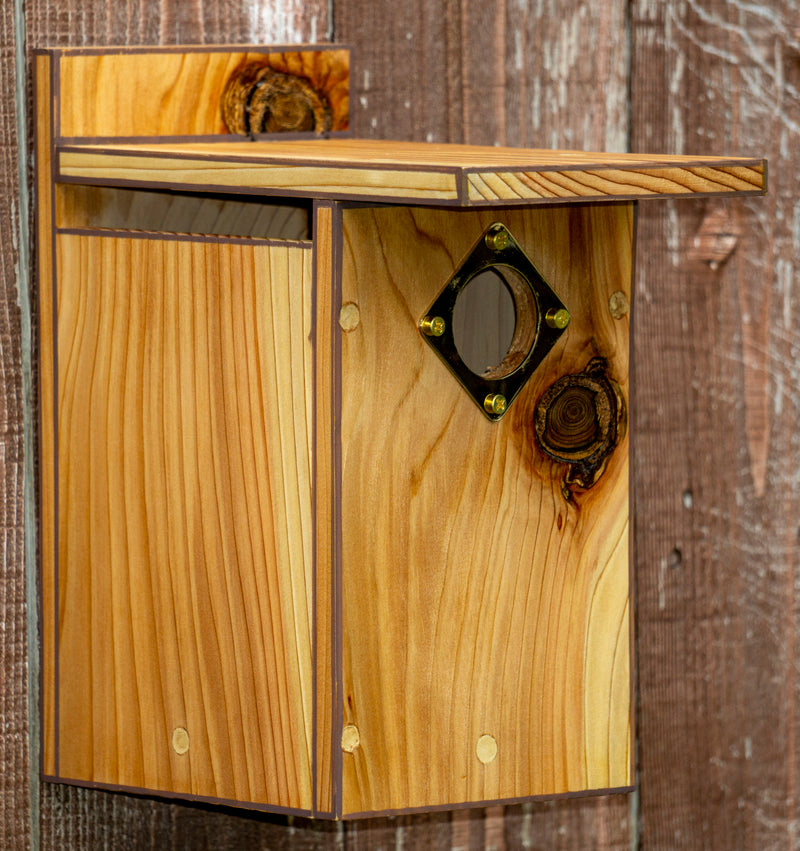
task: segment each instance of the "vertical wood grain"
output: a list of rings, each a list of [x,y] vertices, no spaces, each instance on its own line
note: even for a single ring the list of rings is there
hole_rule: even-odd
[[[126,3],[32,1],[24,6],[29,49],[48,46],[205,43],[210,44],[244,43],[289,44],[324,40],[330,25],[326,0],[278,0],[256,5],[230,0],[214,0],[201,4],[136,0]],[[201,848],[240,842],[274,848],[289,847],[303,836],[312,848],[335,846],[340,842],[336,828],[300,823],[292,829],[284,821],[252,821],[225,810],[196,808],[45,783],[42,789],[42,844],[50,848],[86,847],[100,835],[122,837],[133,844],[171,844]],[[3,805],[10,804],[9,818],[25,819],[26,804],[4,796]],[[3,257],[8,269],[13,268],[13,240],[9,234],[3,241]],[[15,638],[12,643],[14,672],[19,670],[25,655],[21,644]],[[14,730],[23,728],[25,713],[22,708],[14,714]],[[4,775],[9,778],[19,778],[22,756],[15,756],[15,770]],[[11,4],[4,5],[0,17],[9,26],[12,13]],[[4,351],[10,365],[18,361],[11,346]],[[15,311],[15,296],[10,292],[7,305]],[[25,831],[20,831],[20,846],[25,844]],[[21,553],[16,562],[21,571]],[[16,598],[22,599],[22,585]]]
[[[641,713],[641,840],[644,847],[773,849],[795,847],[798,841],[798,686],[797,681],[798,455],[798,239],[796,142],[800,105],[796,2],[744,5],[704,0],[682,4],[632,4],[632,149],[680,153],[736,151],[765,153],[774,179],[765,198],[721,204],[713,202],[641,207],[635,355],[637,540],[639,670]],[[720,229],[719,240],[733,235],[734,252],[718,266],[694,244],[705,223],[727,219],[734,225]]]
[[[238,0],[215,0],[201,4],[176,2],[172,0],[130,0],[112,7],[98,0],[82,3],[72,0],[56,3],[51,0],[33,0],[25,6],[29,47],[128,45],[215,44],[264,44],[285,45],[324,42],[329,27],[328,4],[322,0],[274,0],[258,5],[244,5]]]
[[[440,141],[490,142],[502,135],[495,129],[515,123],[502,115],[501,101],[519,99],[520,122],[528,145],[549,142],[524,127],[531,120],[526,97],[518,92],[520,74],[497,73],[501,59],[485,63],[486,50],[498,43],[497,18],[484,3],[447,4],[395,3],[391,16],[378,14],[378,7],[353,0],[335,0],[332,20],[327,17],[327,3],[278,0],[246,8],[232,0],[193,4],[139,0],[125,4],[36,1],[26,4],[30,45],[210,43],[299,43],[321,39],[335,24],[335,38],[355,45],[366,114],[357,131],[392,138],[427,138],[429,132]],[[197,847],[215,847],[239,838],[273,848],[303,841],[311,847],[342,847],[345,840],[363,844],[386,841],[449,847],[451,830],[430,831],[425,817],[407,818],[397,830],[389,825],[373,828],[370,822],[331,829],[296,822],[291,829],[280,823],[255,822],[217,810],[207,811],[59,786],[44,788],[44,841],[50,848],[89,844],[91,837],[108,832],[149,841],[149,837]],[[573,801],[508,809],[505,819],[505,838],[510,847],[520,844],[570,848],[571,836],[602,847],[628,848],[628,805],[624,795],[609,799]],[[593,29],[607,40],[595,39],[592,51],[576,51],[583,58],[578,63],[552,63],[539,47],[531,17],[540,14],[538,5],[521,5],[501,39],[511,44],[520,29],[532,34],[523,60],[530,91],[541,85],[543,99],[558,89],[569,92],[585,77],[581,61],[604,62],[600,55],[615,49],[622,36],[602,26],[607,4],[593,7],[600,24]],[[549,120],[562,136],[575,125],[571,108],[549,114]],[[507,95],[473,100],[468,127],[463,121],[462,99],[487,90]],[[479,42],[470,57],[461,58],[461,42],[467,35]],[[577,144],[601,150],[603,139],[575,137]],[[477,19],[483,26],[469,30],[460,20],[462,6],[468,20]],[[471,834],[473,844],[481,843],[480,815]],[[504,136],[508,144],[521,144],[508,129]],[[577,4],[572,0],[558,8],[561,15]],[[508,65],[515,54],[509,48],[501,64]],[[413,78],[395,71],[414,69]],[[584,102],[567,97],[567,104]],[[464,74],[465,61],[473,66]]]
[[[0,835],[9,847],[26,848],[31,834],[29,823],[32,814],[28,779],[31,764],[37,757],[29,752],[28,692],[27,687],[29,638],[26,634],[27,606],[36,606],[33,600],[26,601],[25,569],[24,496],[25,461],[32,470],[24,439],[23,413],[26,403],[22,362],[24,318],[20,308],[18,265],[28,261],[20,247],[20,201],[18,188],[19,162],[17,115],[15,108],[15,52],[20,34],[15,28],[15,3],[6,3],[0,9],[0,409],[0,530],[0,721]]]
[[[58,632],[59,774],[66,778],[309,810],[312,806],[312,445],[311,250],[224,243],[62,235],[58,237]],[[176,727],[189,731],[189,753],[176,753],[171,738]]]
[[[643,840],[648,847],[785,847],[793,842],[793,682],[791,656],[796,618],[795,485],[789,474],[798,457],[792,413],[796,408],[796,252],[791,201],[797,194],[795,179],[786,179],[764,200],[742,206],[745,237],[727,270],[675,272],[676,249],[704,218],[704,208],[667,207],[663,215],[642,205],[638,350],[647,356],[637,383],[641,405],[637,528],[640,628],[646,630],[641,670],[651,678],[643,689]],[[354,44],[361,58],[360,93],[369,112],[357,131],[390,137],[482,142],[504,135],[508,144],[549,145],[553,139],[596,150],[604,146],[595,93],[608,91],[605,68],[619,59],[626,34],[606,28],[618,11],[597,3],[588,10],[593,27],[570,25],[576,1],[558,4],[558,15],[531,23],[548,4],[517,4],[507,41],[519,34],[524,72],[515,74],[517,53],[508,48],[497,84],[506,96],[480,100],[466,127],[461,106],[466,94],[460,10],[472,4],[395,3],[389,17],[373,4],[335,0],[336,37]],[[797,4],[783,1],[766,8],[754,42],[733,16],[755,14],[753,6],[634,3],[633,48],[634,150],[763,153],[768,141],[773,171],[792,169],[797,80]],[[45,847],[88,847],[102,835],[117,843],[205,848],[242,844],[264,847],[365,847],[400,843],[446,848],[466,835],[473,848],[487,843],[479,812],[472,815],[465,831],[448,816],[342,826],[264,821],[232,813],[49,785],[44,790]],[[115,3],[34,1],[26,4],[30,45],[259,41],[281,43],[314,40],[328,31],[326,4],[283,0],[244,7],[240,2],[173,3],[149,0]],[[25,845],[24,761],[19,736],[26,719],[19,683],[23,665],[19,468],[6,461],[5,480],[9,536],[6,541],[4,660],[5,710],[13,729],[4,754],[3,836]],[[628,802],[619,797],[506,808],[504,839],[508,847],[629,848]],[[19,398],[13,209],[2,220],[3,313],[9,325],[3,336],[6,459],[19,458]],[[752,397],[747,438],[741,425],[739,329],[744,314],[756,318],[748,360]],[[14,203],[15,134],[5,110],[3,132],[4,203]],[[471,35],[482,40],[470,73],[494,78],[497,61],[483,61],[496,40],[494,20]],[[737,567],[735,574],[717,572],[714,586],[692,579],[697,554]],[[767,310],[742,310],[760,280],[770,280]],[[10,57],[6,48],[0,53],[4,98],[10,103]],[[770,112],[764,120],[739,117],[756,102]],[[687,362],[695,353],[713,368],[699,375]],[[596,35],[590,49],[570,35],[574,29]],[[722,480],[709,469],[726,470],[733,457],[739,472]],[[710,22],[714,37],[687,53]],[[626,93],[619,91],[607,114],[618,114]],[[12,5],[4,4],[0,17],[8,34]],[[721,530],[725,544],[721,556],[710,539]],[[534,103],[560,102],[559,109],[532,109]],[[759,381],[767,353],[771,381]],[[473,4],[485,24],[491,7]],[[751,450],[761,472],[750,479]],[[572,51],[548,49],[552,37]],[[734,283],[736,298],[718,295]],[[710,659],[702,647],[725,653]],[[697,459],[709,458],[700,475]]]
[[[350,0],[335,5],[336,38],[358,46],[352,83],[356,136],[503,145],[621,151],[626,149],[628,125],[627,105],[628,59],[626,4],[618,0],[601,4],[578,0],[554,4],[511,2],[480,3],[475,0],[407,0],[393,6],[393,15],[386,16],[381,6],[365,0]]]
[[[385,15],[380,5],[357,0],[334,2],[335,39],[355,45],[352,84],[354,130],[355,136],[493,144],[548,146],[554,142],[585,150],[624,149],[629,127],[627,90],[628,34],[625,3],[592,4],[574,0],[553,6],[537,3],[434,2],[409,0],[393,4],[391,15]],[[572,839],[609,848],[629,849],[631,840],[627,797],[616,796],[598,801],[581,800],[506,810],[505,839],[509,846],[571,847]],[[412,818],[400,834],[407,842],[426,835]],[[373,836],[369,824],[358,827],[360,836]],[[480,847],[477,831],[472,843]],[[375,841],[386,835],[379,829]]]
[[[51,63],[47,56],[38,56],[36,60],[37,109],[36,148],[41,166],[37,173],[36,196],[38,200],[37,211],[39,307],[39,425],[40,455],[52,460],[39,468],[40,518],[40,560],[43,570],[41,581],[41,612],[53,614],[55,610],[55,521],[56,499],[55,468],[55,417],[54,395],[55,389],[53,303],[53,224],[52,183],[50,169],[52,138]],[[55,683],[56,634],[52,617],[43,617],[40,627],[42,639],[42,669],[52,673],[42,680],[42,727],[43,771],[47,776],[56,774],[56,716]]]
[[[560,376],[581,371],[593,355],[607,358],[611,377],[628,393],[628,321],[611,318],[607,304],[613,291],[631,292],[632,206],[623,205],[506,213],[442,213],[395,209],[345,211],[342,303],[358,306],[360,325],[342,334],[343,724],[358,727],[361,744],[344,757],[344,813],[417,807],[629,786],[631,778],[627,439],[621,440],[597,485],[566,502],[561,492],[564,469],[542,456],[533,439],[533,409],[544,390]],[[568,330],[499,423],[488,421],[420,336],[416,323],[485,228],[500,215],[574,315]],[[483,765],[476,754],[477,742],[488,733],[497,743],[497,757]]]
[[[316,751],[316,795],[315,808],[322,813],[334,812],[334,788],[336,784],[335,752],[336,684],[332,608],[334,601],[332,584],[333,576],[334,519],[337,508],[334,495],[334,471],[331,464],[333,449],[333,398],[334,376],[333,347],[334,297],[332,281],[336,243],[340,239],[339,222],[336,206],[321,202],[314,209],[315,339],[315,397],[314,401],[315,435],[313,462],[315,466],[315,603]]]

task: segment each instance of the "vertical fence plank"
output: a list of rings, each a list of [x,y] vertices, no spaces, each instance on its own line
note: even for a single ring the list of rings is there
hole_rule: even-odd
[[[602,4],[573,0],[550,4],[513,0],[491,3],[474,0],[402,0],[392,4],[392,12],[368,0],[340,0],[335,5],[335,38],[356,46],[356,73],[353,83],[357,106],[355,135],[387,138],[536,147],[571,147],[587,150],[625,150],[628,135],[627,80],[628,65],[627,4],[618,0]]]
[[[23,428],[23,388],[21,358],[21,316],[17,286],[17,265],[19,261],[19,197],[17,192],[18,154],[16,121],[15,62],[16,41],[14,3],[5,3],[0,10],[0,243],[3,247],[0,253],[0,482],[4,492],[0,507],[0,716],[3,722],[0,732],[0,836],[10,848],[25,848],[29,843],[29,755],[28,740],[26,612],[24,563]]]
[[[799,456],[797,413],[800,396],[798,293],[798,175],[791,151],[797,146],[800,72],[796,2],[738,5],[718,0],[657,4],[632,3],[632,150],[768,155],[771,178],[769,196],[726,204],[710,201],[648,208],[642,204],[635,340],[637,550],[642,836],[643,847],[743,849],[785,848],[797,846],[797,604]]]
[[[798,368],[796,175],[788,168],[798,126],[798,8],[786,0],[761,9],[716,1],[654,5],[643,0],[632,5],[632,149],[650,151],[769,154],[774,177],[769,198],[735,203],[728,230],[740,230],[736,252],[714,270],[702,252],[688,252],[698,231],[714,234],[713,202],[642,208],[636,336],[638,473],[636,483],[641,699],[642,837],[646,847],[783,847],[796,841],[796,597],[798,489]],[[357,134],[396,138],[621,149],[627,136],[625,4],[560,3],[559,16],[547,16],[532,4],[409,0],[387,10],[363,0],[335,3],[335,37],[357,47]],[[50,786],[44,791],[44,844],[48,847],[84,847],[100,837],[120,848],[151,844],[200,847],[332,847],[371,842],[446,843],[464,827],[435,818],[404,819],[402,824],[338,826],[286,821]],[[242,41],[291,42],[321,39],[328,30],[327,3],[274,2],[270,4],[138,2],[108,4],[36,1],[27,5],[29,46]],[[21,487],[21,394],[13,213],[3,217],[3,309],[0,313],[4,391],[2,427],[5,538],[3,672],[20,685],[4,689],[3,716],[16,719],[14,740],[3,739],[5,833],[24,843],[24,748],[17,737],[24,718]],[[620,797],[507,807],[501,819],[507,847],[627,847],[627,799]],[[15,148],[10,53],[0,53],[4,203],[12,204]],[[469,844],[498,840],[497,812],[477,831],[467,824]],[[11,45],[9,5],[0,14],[4,45]]]

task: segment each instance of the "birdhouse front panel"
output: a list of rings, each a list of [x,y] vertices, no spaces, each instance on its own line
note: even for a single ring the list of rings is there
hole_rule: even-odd
[[[628,451],[627,425],[629,314],[613,307],[629,303],[633,206],[623,204],[515,211],[465,212],[391,207],[343,211],[341,310],[359,317],[341,330],[341,440],[343,725],[359,742],[343,755],[343,812],[353,813],[416,808],[629,786],[631,782],[631,734]],[[570,310],[572,321],[499,422],[489,420],[416,329],[431,301],[492,223],[502,222]],[[571,381],[546,412],[549,440],[584,457],[570,464],[555,457],[536,437],[537,407],[550,388],[567,377]],[[590,458],[603,426],[601,381],[612,387],[619,404],[615,438],[602,458]],[[495,333],[485,303],[468,328],[477,338]]]

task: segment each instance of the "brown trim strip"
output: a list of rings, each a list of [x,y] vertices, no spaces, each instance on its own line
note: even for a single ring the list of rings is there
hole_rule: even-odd
[[[55,55],[51,61],[51,85],[50,98],[51,120],[51,148],[50,152],[52,164],[55,171],[57,174],[57,161],[56,140],[61,136],[61,52]]]
[[[513,798],[475,801],[459,803],[352,813],[344,814],[317,812],[313,817],[308,810],[289,808],[265,804],[158,790],[149,790],[144,788],[49,776],[43,774],[41,778],[44,782],[49,782],[84,788],[121,792],[149,797],[192,801],[255,811],[328,820],[352,820],[434,812],[458,811],[495,806],[507,806],[524,803],[595,797],[630,793],[636,791],[634,786],[619,787]]]
[[[638,202],[633,202],[630,297],[629,308],[628,357],[628,407],[629,413],[627,425],[628,437],[628,495],[629,535],[628,545],[629,575],[628,580],[630,661],[629,686],[630,693],[629,698],[630,728],[629,741],[630,777],[634,787],[638,787],[637,769],[638,703],[638,664],[636,638],[636,598],[635,541],[634,526],[636,514],[634,454],[635,427],[631,429],[635,419],[629,412],[636,412],[638,408],[635,398],[636,381],[635,376],[638,359],[633,357],[633,346],[636,310],[636,266],[639,213]]]
[[[285,156],[265,158],[264,154],[253,153],[250,157],[221,152],[182,150],[129,149],[118,146],[113,141],[109,147],[93,147],[89,149],[84,145],[56,144],[56,155],[60,163],[61,154],[153,159],[182,161],[186,160],[239,165],[251,164],[264,167],[266,171],[273,167],[287,166],[300,168],[305,167],[334,168],[348,171],[421,172],[425,174],[446,174],[458,178],[465,169],[455,165],[424,164],[409,162],[371,162],[365,159],[328,160],[313,157],[299,158]],[[212,142],[224,141],[233,145],[239,145],[245,151],[250,141],[246,136],[213,136]],[[278,142],[288,138],[282,134],[276,134],[261,141]],[[312,136],[313,140],[324,141],[324,137]],[[162,143],[160,138],[155,144]]]
[[[91,228],[55,228],[56,234],[85,236],[158,240],[192,242],[251,245],[305,249],[310,250],[312,246],[311,240],[303,240],[250,237],[220,236],[189,233],[179,233],[155,231]]]
[[[559,196],[560,203],[567,204],[600,203],[661,200],[686,200],[721,197],[725,198],[761,196],[766,195],[767,189],[759,190],[732,190],[716,192],[697,192],[653,194],[622,194],[606,195],[602,194],[582,196],[576,195]],[[471,200],[462,206],[466,208],[495,208],[501,206],[511,207],[530,206],[539,206],[543,204],[552,204],[558,200],[554,197],[537,197],[514,199],[497,199]],[[422,200],[418,203],[427,205],[426,201]]]
[[[68,57],[75,56],[112,55],[158,54],[217,53],[239,53],[243,52],[263,54],[291,52],[289,53],[344,51],[352,52],[352,46],[347,44],[331,43],[314,44],[314,43],[298,44],[269,45],[259,44],[192,45],[191,47],[181,46],[133,46],[37,48],[34,52],[38,54],[48,54]]]
[[[331,484],[332,503],[331,514],[331,534],[332,616],[331,620],[332,662],[332,717],[334,721],[332,728],[332,809],[335,817],[340,818],[343,811],[343,775],[341,741],[344,713],[343,662],[343,611],[342,588],[343,557],[342,486],[342,451],[341,428],[342,400],[342,337],[336,307],[342,300],[343,218],[341,205],[335,205],[332,220],[332,295],[331,328],[333,371],[331,431],[332,462],[331,467],[333,480]]]
[[[59,147],[82,146],[89,145],[93,146],[123,144],[187,144],[217,142],[260,142],[306,140],[331,140],[352,138],[352,130],[346,129],[319,134],[312,132],[284,132],[268,134],[256,134],[254,138],[238,134],[223,133],[198,135],[129,136],[85,136],[58,137],[55,144]]]
[[[734,167],[751,168],[765,167],[767,162],[765,158],[727,157],[689,157],[685,158],[677,157],[672,161],[664,162],[659,159],[647,159],[647,155],[642,155],[640,159],[633,159],[641,155],[621,155],[623,157],[630,156],[630,159],[620,159],[619,161],[595,162],[588,160],[584,163],[565,164],[555,167],[551,164],[531,164],[530,166],[508,165],[493,167],[471,166],[462,168],[465,175],[478,174],[495,174],[525,172],[564,172],[568,171],[601,172],[609,170],[635,171],[643,169],[651,170],[655,169],[726,168]]]
[[[367,818],[407,815],[423,813],[456,811],[497,806],[508,806],[522,803],[602,796],[631,793],[636,790],[634,786],[619,787],[590,790],[584,790],[546,795],[535,795],[512,798],[474,801],[458,803],[427,806],[347,813],[340,816],[345,821]]]
[[[204,796],[188,793],[154,789],[70,778],[43,776],[42,780],[83,788],[112,791],[145,796],[152,798],[177,799],[237,808],[281,815],[311,817],[311,810],[230,799]],[[317,817],[329,820],[333,818],[331,813],[319,813]]]
[[[45,760],[46,725],[44,707],[45,673],[44,668],[45,648],[44,625],[43,557],[41,544],[36,553],[37,575],[37,618],[40,630],[38,684],[38,722],[40,742],[38,757],[40,778],[44,776]],[[37,471],[42,471],[43,457],[42,437],[43,433],[42,405],[40,401],[41,391],[41,379],[37,363],[37,377],[34,385],[36,389],[36,425],[38,430],[36,435]],[[41,477],[39,473],[35,478],[36,502],[37,536],[41,539],[42,496]],[[41,84],[39,64],[35,59],[41,54],[34,50],[33,74],[34,104],[41,95]],[[35,256],[34,279],[39,284],[33,289],[37,296],[41,285],[39,278],[41,272],[40,249],[37,244]],[[33,322],[33,344],[35,352],[41,352],[40,341],[41,334],[39,322]],[[40,152],[39,133],[34,131],[33,138],[34,163],[40,163]],[[37,215],[35,220],[36,244],[42,237]],[[37,297],[37,306],[40,310],[40,304]]]
[[[319,414],[318,409],[319,381],[317,356],[318,352],[317,320],[318,298],[318,247],[319,207],[315,202],[312,211],[312,244],[311,329],[310,334],[312,349],[312,447],[311,470],[312,494],[312,621],[312,733],[311,756],[312,794],[312,817],[318,817],[318,784],[317,780],[318,758],[318,646],[317,618],[318,612],[317,585],[318,581],[319,545],[317,528],[318,508],[318,490],[317,486],[318,466],[318,448],[317,433]]]
[[[58,311],[56,232],[56,180],[57,162],[54,149],[55,122],[60,120],[59,111],[56,107],[60,77],[60,66],[58,61],[50,61],[50,94],[48,108],[50,118],[51,144],[50,175],[50,203],[51,209],[50,232],[52,305],[52,343],[53,377],[52,384],[53,404],[53,527],[53,618],[52,622],[54,654],[53,663],[53,714],[54,720],[53,739],[55,772],[60,775],[60,652],[59,637],[60,633],[59,610],[60,591],[59,572],[59,523],[60,519],[59,444],[59,410],[58,327],[57,323]]]
[[[442,206],[468,208],[531,206],[546,203],[590,203],[594,201],[620,201],[761,196],[767,192],[765,170],[762,186],[751,189],[734,188],[717,190],[674,192],[600,192],[585,194],[556,194],[541,196],[476,198],[469,195],[470,187],[464,185],[463,175],[458,168],[441,166],[421,167],[405,164],[378,167],[388,173],[435,173],[453,176],[452,197],[443,197],[438,193],[444,190],[423,190],[414,195],[395,195],[387,188],[368,186],[342,191],[310,187],[299,190],[263,185],[234,186],[227,183],[179,182],[166,178],[162,180],[141,180],[125,177],[100,177],[65,174],[61,172],[60,154],[88,154],[85,148],[58,147],[59,160],[58,181],[64,183],[149,188],[162,188],[199,192],[209,191],[255,195],[268,194],[273,196],[382,202],[400,205]],[[375,171],[377,167],[362,162],[341,163],[277,158],[265,163],[263,157],[245,156],[228,157],[208,154],[190,155],[170,153],[164,155],[143,151],[117,151],[97,148],[93,153],[110,157],[155,157],[169,161],[208,162],[263,167],[266,183],[272,169],[313,167],[344,172]],[[540,169],[539,174],[558,174],[568,169],[546,172]],[[575,168],[573,172],[586,173],[585,169]],[[637,169],[625,169],[634,175]],[[658,170],[666,169],[670,166],[659,166]]]
[[[457,198],[448,199],[411,196],[375,195],[329,191],[278,189],[271,187],[239,187],[222,184],[192,184],[162,181],[144,181],[123,179],[85,178],[68,177],[58,174],[55,179],[58,183],[129,188],[154,189],[211,193],[298,198],[318,200],[367,202],[376,205],[387,203],[399,206],[435,206],[455,208],[464,207]],[[501,200],[498,204],[489,206],[511,206],[507,200]],[[566,199],[565,203],[574,202],[581,199]],[[553,199],[541,199],[547,203],[553,203]],[[605,197],[606,201],[618,199]]]

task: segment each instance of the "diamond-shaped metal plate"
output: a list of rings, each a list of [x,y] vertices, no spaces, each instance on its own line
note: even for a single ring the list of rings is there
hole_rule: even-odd
[[[452,276],[419,323],[420,331],[470,396],[490,420],[500,420],[532,374],[559,338],[569,321],[569,312],[541,275],[504,225],[496,222],[487,229]],[[466,366],[457,348],[453,331],[453,314],[458,297],[474,278],[487,270],[494,271],[510,291],[514,301],[516,319],[514,337],[503,361],[479,375]]]

